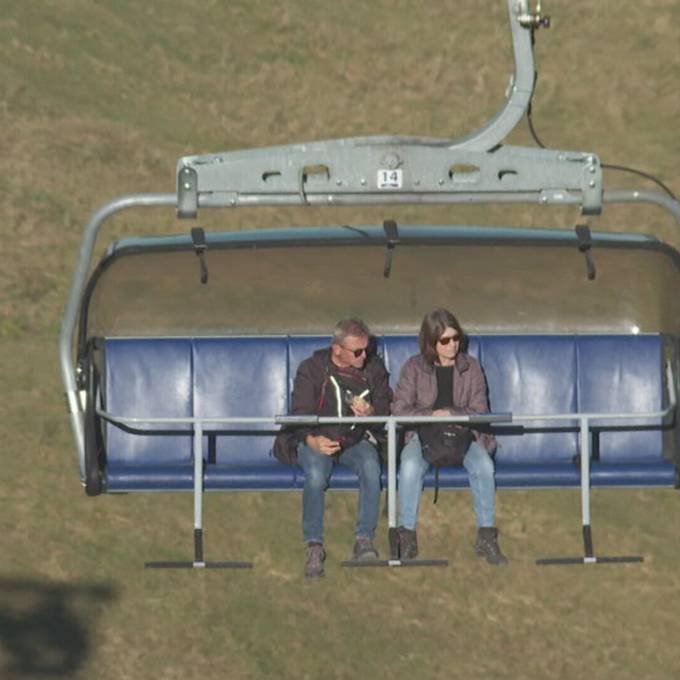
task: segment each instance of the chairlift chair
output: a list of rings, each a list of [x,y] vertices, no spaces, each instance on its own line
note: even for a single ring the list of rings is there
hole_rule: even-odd
[[[489,204],[520,203],[542,206],[578,205],[584,218],[598,215],[608,203],[649,203],[665,209],[680,227],[680,203],[669,194],[641,189],[608,191],[603,189],[603,166],[597,153],[504,145],[503,141],[527,113],[535,87],[534,32],[549,25],[549,18],[526,0],[507,0],[515,68],[504,106],[486,125],[461,139],[391,136],[358,137],[182,157],[177,165],[175,193],[137,193],[116,198],[95,212],[85,229],[61,327],[59,357],[82,483],[90,496],[105,491],[102,472],[106,457],[102,421],[110,416],[102,406],[98,364],[101,333],[142,333],[192,334],[190,304],[183,306],[188,316],[171,324],[167,319],[144,329],[143,311],[132,303],[117,319],[106,318],[106,278],[126,261],[132,272],[147,262],[181,262],[195,272],[194,283],[206,291],[221,291],[230,254],[260,249],[280,262],[290,257],[293,248],[325,248],[330,257],[348,247],[365,246],[383,283],[382,294],[373,299],[378,325],[385,332],[413,331],[413,309],[407,306],[407,289],[401,277],[427,272],[427,264],[405,256],[422,248],[466,249],[459,265],[494,248],[504,256],[514,252],[519,266],[531,266],[546,255],[539,285],[549,285],[551,270],[565,253],[579,259],[579,282],[565,274],[565,285],[596,291],[583,305],[559,306],[556,317],[553,303],[535,306],[535,294],[530,306],[549,320],[545,332],[596,330],[635,333],[658,330],[675,337],[674,357],[680,332],[670,307],[653,304],[643,314],[642,309],[659,290],[629,291],[618,304],[612,299],[608,314],[602,315],[602,299],[624,274],[617,271],[617,262],[638,258],[649,273],[657,272],[659,287],[674,282],[679,270],[680,253],[655,239],[631,234],[597,234],[581,223],[573,232],[529,229],[415,226],[399,225],[387,215],[383,225],[242,232],[235,234],[206,233],[199,227],[177,237],[139,237],[112,244],[101,262],[92,269],[95,241],[103,225],[115,214],[132,209],[163,207],[175,209],[178,220],[197,218],[203,210],[260,207]],[[587,413],[568,421],[582,433],[580,462],[584,555],[577,558],[550,558],[539,563],[594,563],[638,560],[634,557],[602,557],[594,555],[590,525],[590,427],[601,414]],[[262,308],[260,324],[249,317],[233,298],[233,324],[226,333],[285,333],[287,324],[299,332],[318,332],[337,307],[313,320],[310,315],[284,318],[295,309]],[[494,332],[503,331],[490,317],[503,305],[484,297],[494,286],[473,297],[468,318],[476,329]],[[197,458],[194,473],[195,559],[186,566],[211,566],[203,559],[202,492],[201,469]],[[396,528],[396,481],[395,420],[387,423],[391,443],[388,471],[388,521],[391,529]],[[673,419],[678,367],[671,361],[667,382],[669,401],[663,410],[631,415]],[[541,324],[540,320],[505,319],[505,327],[526,332]],[[204,423],[185,421],[181,427],[193,429],[196,451],[200,451]],[[170,281],[174,266],[165,268],[163,282]],[[520,291],[512,300],[530,303]],[[401,566],[399,559],[387,561],[390,566]],[[512,276],[506,261],[504,276]],[[275,423],[288,422],[283,414]]]

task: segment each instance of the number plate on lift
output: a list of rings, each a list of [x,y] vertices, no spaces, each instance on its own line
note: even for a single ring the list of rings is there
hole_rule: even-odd
[[[398,189],[402,188],[403,180],[403,169],[379,169],[377,175],[377,185],[378,189]]]

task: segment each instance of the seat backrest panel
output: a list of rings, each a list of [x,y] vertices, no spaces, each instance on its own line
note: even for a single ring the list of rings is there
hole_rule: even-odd
[[[577,339],[579,411],[601,413],[624,412],[633,413],[657,411],[664,407],[664,365],[662,336],[657,335],[642,335],[638,336],[582,336]],[[596,453],[603,462],[634,462],[663,458],[663,432],[659,429],[635,430],[622,430],[617,431],[602,431],[598,433],[599,444],[596,448]],[[625,424],[612,420],[596,420],[593,424],[620,427]],[[630,420],[623,427],[638,424],[659,425],[661,420],[653,421]]]
[[[288,393],[289,399],[292,394],[295,377],[300,363],[309,357],[316,351],[330,346],[330,336],[289,336],[288,341]]]
[[[498,336],[480,337],[480,357],[488,383],[490,407],[493,412],[511,412],[516,415],[535,415],[576,412],[576,351],[573,336]],[[521,437],[516,434],[499,435],[496,460],[505,463],[569,463],[577,453],[577,436],[575,432],[547,431],[552,427],[565,426],[564,422],[554,421],[537,423],[527,421],[524,425],[534,431],[526,431]],[[513,420],[513,427],[524,423]]]
[[[106,339],[105,344],[104,388],[106,395],[105,409],[115,415],[140,418],[149,417],[189,417],[193,416],[192,401],[192,360],[191,339]],[[108,422],[106,428],[107,464],[152,464],[159,465],[191,461],[192,446],[190,425],[140,425],[139,429],[168,431],[173,430],[185,431],[180,434],[148,435],[129,432]]]
[[[661,335],[622,336],[514,335],[490,335],[471,337],[468,352],[480,360],[488,382],[491,411],[511,411],[517,419],[498,434],[497,462],[505,464],[571,463],[580,449],[576,423],[570,423],[571,431],[555,431],[566,422],[539,423],[519,420],[519,414],[642,412],[658,410],[665,406],[664,341]],[[301,361],[329,345],[329,336],[255,336],[214,338],[136,338],[106,339],[104,350],[104,377],[105,408],[112,414],[136,417],[171,417],[272,416],[288,412],[295,373]],[[138,434],[108,423],[106,427],[108,465],[166,465],[192,462],[191,425],[142,425],[138,428],[164,432],[158,435]],[[249,426],[207,426],[207,430],[220,430],[204,440],[204,451],[210,462],[226,465],[277,465],[270,453],[276,426],[262,425]],[[595,433],[594,456],[604,462],[657,462],[663,458],[663,433],[658,429],[623,429],[619,423],[605,419],[594,423],[611,429]],[[376,338],[378,352],[384,356],[393,389],[405,360],[419,351],[416,335],[390,335]],[[228,435],[234,429],[270,430],[271,436],[252,434]],[[644,425],[640,419],[629,424]]]
[[[194,411],[197,417],[269,417],[286,414],[288,377],[287,360],[287,339],[282,337],[249,337],[245,338],[202,338],[193,340],[194,364]],[[231,430],[264,430],[274,432],[279,427],[264,424],[216,425],[207,428],[223,432],[215,439],[214,448],[215,461],[219,464],[275,464],[276,460],[270,454],[274,437],[255,434],[231,435],[226,433]],[[203,450],[214,454],[205,445]]]

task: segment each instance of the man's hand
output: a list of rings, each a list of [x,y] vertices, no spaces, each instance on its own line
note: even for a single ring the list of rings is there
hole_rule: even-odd
[[[305,444],[314,450],[324,455],[332,455],[339,452],[341,448],[340,444],[336,441],[321,435],[317,436],[312,435],[308,435],[305,440]]]
[[[361,397],[355,396],[352,401],[350,405],[351,410],[353,411],[354,415],[362,417],[373,415],[374,409],[372,405]]]

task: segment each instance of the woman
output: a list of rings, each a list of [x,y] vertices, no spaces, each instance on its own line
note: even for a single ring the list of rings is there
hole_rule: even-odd
[[[453,314],[444,309],[436,309],[425,315],[420,329],[419,340],[420,353],[409,358],[403,366],[394,395],[392,410],[393,415],[441,416],[458,415],[488,412],[487,387],[480,365],[474,358],[460,351],[465,339],[461,326]],[[474,548],[477,555],[485,557],[489,563],[496,565],[508,564],[498,545],[495,524],[495,496],[494,465],[491,456],[497,447],[493,435],[474,432],[474,439],[464,457],[463,464],[468,473],[478,531]],[[398,536],[401,559],[413,559],[418,555],[416,527],[424,477],[429,465],[423,458],[421,444],[417,432],[407,431],[399,471],[399,521]]]

